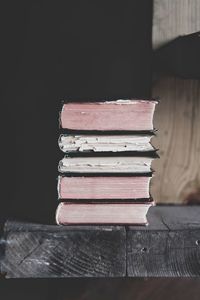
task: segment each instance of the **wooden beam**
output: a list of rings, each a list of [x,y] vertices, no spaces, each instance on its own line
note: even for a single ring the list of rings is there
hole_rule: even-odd
[[[161,206],[157,207],[151,208],[148,215],[148,219],[150,224],[148,227],[129,227],[127,233],[127,275],[130,277],[200,277],[200,207],[178,206]]]
[[[200,120],[199,116],[200,112],[200,84],[198,80],[187,80],[166,76],[162,76],[154,83],[152,93],[153,97],[159,96],[161,100],[155,111],[155,120],[154,125],[158,130],[157,136],[153,141],[154,146],[159,149],[160,160],[153,161],[153,168],[155,171],[155,177],[152,181],[151,193],[154,199],[158,203],[180,203],[192,201],[196,202],[200,201],[200,172],[199,174],[200,164],[199,156],[200,150],[200,137],[199,132]],[[200,25],[200,0],[154,0],[153,17],[153,28],[152,32],[153,48],[156,49],[181,35],[188,34],[199,31]]]
[[[152,165],[155,172],[155,176],[152,180],[151,193],[155,201],[161,203],[168,203],[172,202],[180,203],[189,201],[190,199],[198,201],[200,193],[200,162],[199,158],[200,148],[200,137],[199,133],[200,123],[200,83],[196,80],[186,80],[175,78],[166,77],[158,80],[153,89],[154,96],[159,95],[161,100],[155,112],[155,127],[159,129],[155,138],[153,138],[153,143],[156,148],[159,148],[160,159],[153,161]]]
[[[181,35],[189,34],[195,32],[199,31],[200,25],[200,0],[153,0],[153,30],[152,35],[153,45],[154,49],[155,49]]]
[[[14,222],[8,222],[5,224],[4,237],[5,243],[4,254],[4,258],[1,265],[1,272],[7,278],[27,278],[34,277],[38,278],[45,277],[121,277],[125,276],[126,268],[125,261],[126,263],[125,238],[126,234],[124,228],[118,226],[114,227],[108,226],[107,227],[95,226],[90,227],[86,226],[70,226],[64,227],[22,223]]]

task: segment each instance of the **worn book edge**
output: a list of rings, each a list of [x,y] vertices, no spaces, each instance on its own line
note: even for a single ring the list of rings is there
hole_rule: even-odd
[[[85,225],[89,224],[94,225],[114,225],[112,224],[121,225],[132,225],[137,226],[144,225],[148,226],[147,214],[149,209],[151,206],[155,206],[155,204],[154,202],[150,203],[142,203],[144,204],[138,203],[139,204],[128,203],[126,204],[131,204],[135,206],[140,205],[144,205],[148,206],[147,209],[146,215],[144,217],[144,222],[140,223],[124,222],[111,222],[113,223],[105,222],[100,223],[98,222],[76,222],[67,222],[63,223],[59,222],[59,213],[63,206],[72,204],[73,205],[81,206],[82,205],[97,205],[97,203],[91,203],[92,204],[84,203],[78,203],[78,204],[71,202],[60,202],[56,210],[55,217],[56,224],[60,226],[75,225]],[[109,205],[113,205],[113,203],[108,202],[105,204]],[[100,205],[106,203],[98,203]],[[116,203],[119,204],[125,204],[123,203]]]
[[[155,135],[151,133],[147,134],[124,134],[123,132],[118,134],[106,134],[104,131],[104,134],[96,134],[92,133],[84,134],[77,134],[79,133],[73,134],[68,133],[62,134],[61,133],[58,139],[58,145],[60,149],[63,153],[75,155],[90,154],[103,154],[105,153],[109,155],[110,154],[114,155],[117,154],[137,154],[135,155],[142,153],[149,155],[155,155],[154,153],[158,151],[154,146],[151,141],[152,139]],[[117,148],[114,150],[105,151],[107,150],[101,150],[95,151],[94,149],[88,150],[82,150],[80,151],[77,144],[73,146],[78,148],[78,149],[72,150],[64,150],[62,146],[62,137],[66,137],[70,136],[77,140],[78,143],[78,138],[91,137],[102,137],[106,136],[106,138],[112,137],[116,136],[124,138],[125,136],[130,137],[145,137],[149,138],[149,140],[146,144],[151,146],[152,148],[153,149],[139,151],[141,150],[117,150]],[[120,145],[120,141],[117,143],[112,143],[112,141],[111,140],[111,144],[115,145],[118,144]],[[81,145],[88,144],[87,140],[84,144],[84,141]],[[121,146],[125,145],[125,142],[121,142]],[[75,140],[74,144],[77,142]],[[98,147],[98,142],[97,145]],[[126,143],[129,144],[131,143]]]
[[[155,106],[157,105],[160,101],[159,97],[154,97],[156,98],[147,99],[143,98],[143,99],[136,98],[128,99],[120,99],[93,101],[81,101],[63,100],[62,103],[62,107],[59,112],[59,128],[73,132],[74,132],[78,131],[76,130],[77,129],[63,128],[62,124],[62,120],[61,116],[64,109],[64,106],[67,104],[89,104],[93,105],[100,104],[98,105],[105,104],[110,104],[123,105],[132,104],[135,102],[151,102],[155,103]],[[138,130],[140,131],[134,130],[124,130],[131,133],[132,132],[145,132],[143,133],[152,132],[156,131],[156,130],[153,125],[153,118],[155,111],[155,107],[152,113],[152,129],[146,130]],[[94,130],[94,132],[109,132],[106,130]],[[86,130],[81,131],[83,130],[78,129],[79,132],[81,132],[83,133],[88,131]],[[113,130],[109,130],[110,132],[115,131]],[[116,131],[120,131],[122,130],[114,130]]]

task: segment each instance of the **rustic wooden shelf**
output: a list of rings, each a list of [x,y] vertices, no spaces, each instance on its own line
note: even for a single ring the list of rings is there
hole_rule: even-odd
[[[2,259],[1,260],[1,272],[6,278],[47,277],[45,278],[58,277],[159,277],[179,277],[181,276],[192,277],[200,275],[200,206],[157,206],[150,209],[148,214],[149,226],[145,227],[139,226],[132,226],[128,227],[120,226],[73,226],[61,227],[53,225],[42,225],[11,221],[7,221],[4,227],[4,234],[1,240]]]

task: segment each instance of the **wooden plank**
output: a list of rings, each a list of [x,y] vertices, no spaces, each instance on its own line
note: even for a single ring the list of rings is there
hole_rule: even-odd
[[[162,206],[164,207],[155,207],[150,210],[149,215],[149,219],[151,219],[151,225],[145,229],[143,228],[129,227],[127,234],[127,273],[129,277],[191,277],[200,276],[200,207],[196,206],[190,207],[176,207],[172,206],[168,207]]]
[[[153,9],[153,38],[152,36],[153,41],[153,45],[154,49],[155,49],[168,42],[181,35],[188,34],[199,31],[200,25],[200,0],[154,0]]]
[[[199,158],[200,150],[200,137],[199,133],[200,121],[200,82],[196,80],[184,80],[176,78],[163,76],[158,79],[154,84],[152,93],[153,97],[159,96],[161,100],[156,109],[154,126],[159,130],[157,135],[153,142],[154,146],[159,149],[160,160],[153,161],[153,166],[156,176],[152,180],[151,193],[156,202],[167,203],[171,202],[180,203],[190,201],[200,201],[200,162]],[[199,31],[200,25],[200,0],[154,0],[153,27],[153,45],[154,49],[181,35]]]
[[[200,162],[199,158],[200,152],[200,137],[199,133],[200,123],[200,85],[199,81],[189,80],[183,80],[175,78],[163,78],[154,85],[153,91],[154,95],[159,95],[161,99],[160,105],[158,105],[155,115],[155,119],[154,126],[159,129],[156,137],[152,141],[155,147],[159,149],[160,160],[153,160],[152,166],[155,171],[155,176],[152,180],[151,191],[153,198],[158,202],[172,202],[181,203],[190,200],[198,200],[200,192]]]
[[[5,243],[4,255],[1,266],[1,273],[5,274],[6,278],[21,278],[64,277],[121,277],[125,276],[126,268],[126,258],[125,239],[126,235],[124,227],[100,226],[89,227],[79,226],[69,226],[65,227],[28,224],[24,223],[10,222],[5,225],[5,233],[4,237]]]
[[[132,226],[128,229],[139,231],[138,230],[148,231],[157,230],[161,231],[162,230],[169,230],[200,229],[200,206],[170,205],[162,205],[156,206],[150,208],[148,212],[147,217],[149,224],[148,226]]]
[[[200,276],[200,254],[199,245],[196,245],[196,241],[200,238],[200,229],[196,230],[174,231],[151,231],[153,232],[143,231],[139,232],[135,231],[128,233],[128,244],[127,248],[128,266],[128,276],[137,277],[191,277]]]

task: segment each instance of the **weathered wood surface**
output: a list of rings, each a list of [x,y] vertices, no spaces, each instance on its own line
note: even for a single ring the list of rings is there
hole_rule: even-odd
[[[5,241],[4,256],[1,267],[1,272],[7,278],[28,278],[37,277],[35,278],[48,277],[124,277],[126,272],[125,229],[122,227],[100,227],[74,226],[65,227],[40,225],[12,222],[5,224],[5,232],[4,237]]]
[[[140,227],[129,227],[127,234],[127,276],[132,277],[191,277],[200,276],[200,206],[177,206],[161,207],[163,206],[151,208],[148,215],[148,219],[150,224],[148,228]]]
[[[151,193],[156,202],[165,203],[173,202],[180,203],[190,200],[200,202],[200,138],[199,130],[200,126],[200,82],[196,80],[185,80],[169,77],[160,77],[154,84],[152,93],[153,97],[159,96],[161,101],[156,109],[154,125],[158,130],[156,138],[153,139],[153,144],[156,148],[160,148],[159,154],[161,159],[153,161],[153,168],[155,171],[155,178],[152,179]],[[188,34],[199,30],[200,26],[200,0],[154,0],[153,29],[153,47],[156,48],[169,41],[183,34]]]
[[[131,277],[200,277],[200,206],[158,206],[150,208],[148,215],[149,226],[133,226],[127,227],[127,231],[123,226],[101,226],[71,226],[67,227],[51,226],[13,222],[7,222],[4,229],[4,237],[1,241],[2,254],[1,265],[1,272],[6,278],[45,277],[69,277],[73,278],[78,277],[122,277],[126,276]]]
[[[181,35],[189,34],[200,30],[200,0],[154,0],[153,9],[153,45],[154,49],[155,49]]]

